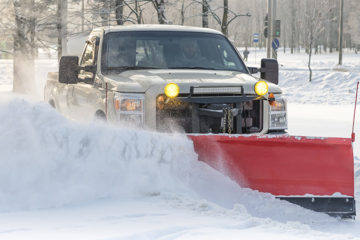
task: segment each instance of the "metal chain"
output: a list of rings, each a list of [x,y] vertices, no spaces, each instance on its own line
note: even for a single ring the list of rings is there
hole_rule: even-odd
[[[230,108],[227,109],[228,115],[227,113],[228,117],[227,115],[228,125],[228,134],[231,134],[233,129],[233,119],[232,112]]]
[[[223,119],[223,131],[222,131],[225,135],[227,129],[228,134],[231,134],[233,130],[233,115],[231,109],[231,108],[226,107],[228,108],[224,108],[224,115],[222,119]]]
[[[224,135],[226,132],[227,118],[226,120],[227,116],[227,112],[226,109],[227,108],[223,109],[223,114],[224,114],[222,119],[223,123],[222,121],[223,129],[223,131],[222,131]]]

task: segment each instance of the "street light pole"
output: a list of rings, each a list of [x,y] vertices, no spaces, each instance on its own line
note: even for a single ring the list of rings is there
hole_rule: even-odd
[[[338,43],[339,53],[339,65],[342,65],[342,55],[343,39],[343,10],[344,0],[340,0],[340,10],[339,33]]]
[[[275,19],[271,21],[271,26],[272,24],[271,29],[272,29],[271,36],[271,42],[276,38],[275,31],[274,23],[276,18],[276,14],[277,2],[276,0],[272,0],[272,19]],[[277,51],[276,49],[272,49],[272,58],[277,59]]]
[[[82,0],[82,14],[81,18],[82,22],[81,20],[82,24],[81,26],[82,26],[81,30],[82,28],[82,32],[84,32],[84,0]]]
[[[267,0],[267,4],[268,22],[268,34],[266,47],[267,51],[267,58],[271,58],[271,50],[272,32],[272,5],[271,7],[272,0]]]

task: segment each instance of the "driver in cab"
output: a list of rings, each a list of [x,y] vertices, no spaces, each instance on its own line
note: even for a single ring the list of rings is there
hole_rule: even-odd
[[[199,66],[199,64],[205,60],[205,58],[201,56],[198,44],[196,40],[192,39],[185,39],[180,44],[182,53],[180,63],[185,67],[194,67]]]

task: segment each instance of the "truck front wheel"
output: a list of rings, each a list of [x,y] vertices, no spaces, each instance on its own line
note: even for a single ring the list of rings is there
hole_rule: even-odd
[[[52,99],[51,101],[50,99],[49,104],[52,108],[56,109],[55,104],[55,103]]]
[[[105,122],[107,121],[106,116],[104,112],[100,110],[98,110],[95,114],[95,122]]]

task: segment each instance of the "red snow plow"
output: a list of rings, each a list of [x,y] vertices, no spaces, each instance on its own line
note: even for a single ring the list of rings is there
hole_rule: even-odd
[[[203,161],[231,178],[241,186],[272,194],[279,198],[312,210],[343,218],[355,218],[356,212],[354,194],[354,161],[352,144],[355,140],[354,126],[359,82],[357,86],[351,138],[322,138],[291,136],[284,134],[276,135],[272,134],[260,135],[242,135],[238,134],[230,135],[223,134],[217,135],[189,135],[194,144],[194,149],[198,154],[199,160]]]
[[[277,197],[313,210],[327,213],[333,216],[348,218],[355,216],[354,184],[354,168],[352,144],[352,140],[344,138],[311,138],[282,135],[245,136],[237,135],[188,135],[194,142],[195,151],[199,154],[199,159],[227,175],[234,180],[241,186],[273,194]]]

